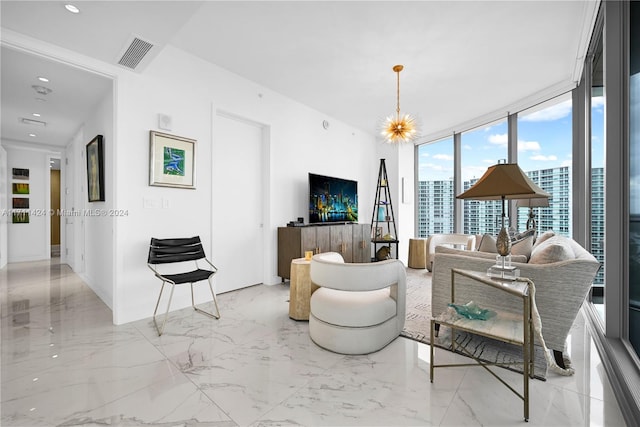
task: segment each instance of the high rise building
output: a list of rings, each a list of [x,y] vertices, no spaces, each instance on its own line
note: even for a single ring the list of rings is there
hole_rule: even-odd
[[[602,265],[602,267],[594,280],[594,284],[602,285],[604,282],[605,261],[604,256],[604,241],[605,235],[604,224],[605,218],[604,214],[605,210],[605,203],[604,196],[605,192],[604,185],[604,168],[592,168],[592,187],[591,227],[591,244],[590,251]]]
[[[418,237],[426,237],[433,234],[454,233],[454,203],[455,197],[454,193],[453,180],[442,180],[440,181],[419,181],[418,186],[418,216],[417,221],[418,233]]]
[[[571,211],[571,178],[569,166],[552,168],[537,170],[527,172],[527,176],[536,184],[551,195],[549,199],[549,207],[539,208],[534,208],[534,213],[537,225],[537,229],[541,232],[552,229],[555,233],[571,237],[571,231],[572,220]],[[528,208],[519,210],[517,230],[525,230],[526,224],[528,217]]]

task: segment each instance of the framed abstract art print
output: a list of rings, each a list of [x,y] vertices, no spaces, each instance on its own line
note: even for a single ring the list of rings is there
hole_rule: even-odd
[[[149,185],[180,188],[195,189],[195,170],[196,140],[186,138],[150,130],[150,177]]]

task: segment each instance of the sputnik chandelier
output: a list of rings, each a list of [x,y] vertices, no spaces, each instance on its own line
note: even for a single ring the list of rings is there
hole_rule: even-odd
[[[400,115],[400,72],[404,69],[403,65],[394,65],[393,70],[397,75],[397,105],[395,117],[391,116],[386,119],[382,133],[386,142],[393,144],[412,141],[417,137],[417,128],[415,119],[408,114]]]

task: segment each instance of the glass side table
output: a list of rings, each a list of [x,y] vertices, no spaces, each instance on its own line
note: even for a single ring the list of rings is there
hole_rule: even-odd
[[[462,317],[455,319],[440,318],[431,320],[430,335],[430,383],[434,381],[434,368],[446,367],[475,366],[482,366],[497,379],[523,401],[525,422],[529,417],[529,380],[534,374],[534,367],[532,307],[529,291],[530,279],[521,278],[502,280],[495,278],[488,277],[486,272],[480,272],[458,269],[451,269],[451,303],[456,303],[455,296],[455,282],[457,277],[463,276],[483,286],[488,286],[522,299],[522,315],[512,313],[497,311],[496,315],[486,320],[469,319]],[[436,324],[447,326],[451,328],[452,338],[451,348],[454,352],[457,348],[455,340],[456,330],[479,335],[522,347],[523,362],[513,363],[493,363],[480,360],[475,357],[464,348],[460,347],[459,352],[472,358],[477,363],[459,364],[446,364],[436,365],[434,358],[434,337]],[[523,389],[522,393],[515,389],[501,378],[488,366],[506,366],[515,364],[522,365],[523,371]]]

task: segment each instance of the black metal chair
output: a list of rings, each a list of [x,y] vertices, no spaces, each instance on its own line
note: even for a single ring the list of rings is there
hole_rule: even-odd
[[[154,323],[159,335],[162,336],[167,319],[175,285],[190,283],[192,306],[195,311],[216,319],[220,319],[220,314],[215,293],[212,284],[212,277],[218,270],[206,257],[200,238],[197,236],[189,238],[177,238],[163,239],[151,238],[147,265],[162,282],[162,285],[153,316]],[[194,299],[193,283],[208,280],[217,315],[196,307]],[[171,291],[162,327],[157,326],[156,315],[166,282],[172,285]],[[158,271],[159,265],[164,264],[187,263],[182,265],[191,265],[191,260],[195,265],[195,270],[178,273],[164,274]],[[201,269],[198,264],[199,260],[205,262],[213,269]]]

